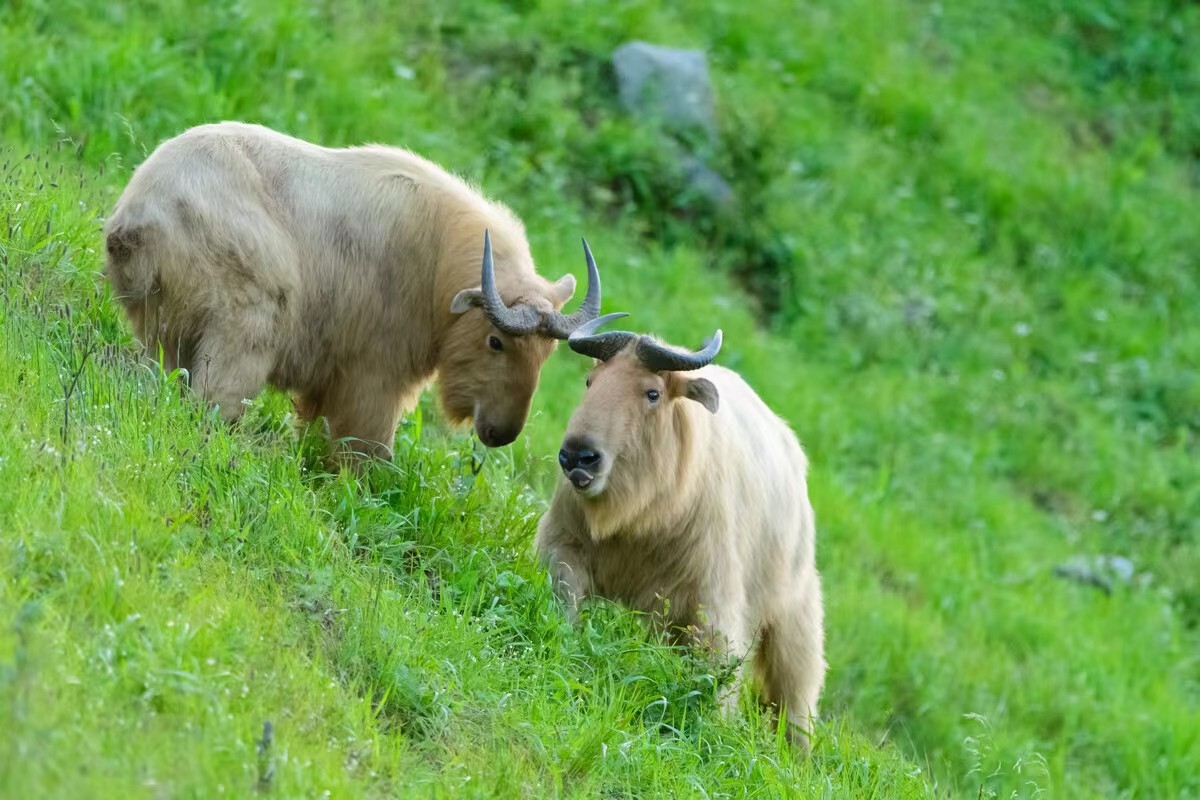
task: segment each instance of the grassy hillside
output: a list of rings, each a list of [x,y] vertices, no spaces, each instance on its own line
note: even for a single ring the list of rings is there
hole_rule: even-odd
[[[1200,8],[1191,3],[1080,1],[928,4],[892,0],[678,4],[267,2],[93,4],[23,0],[0,8],[0,261],[3,291],[0,366],[0,784],[9,797],[126,796],[457,796],[1200,797],[1200,263]],[[607,309],[634,311],[630,322],[693,347],[718,324],[727,334],[720,362],[738,369],[797,430],[812,459],[831,664],[814,758],[797,763],[758,716],[722,723],[712,703],[720,669],[648,642],[628,613],[597,603],[576,631],[566,626],[527,550],[554,477],[553,452],[588,365],[564,348],[547,363],[533,421],[517,446],[479,458],[467,434],[445,430],[429,402],[402,428],[395,461],[360,483],[319,471],[320,440],[291,430],[286,399],[270,394],[232,431],[178,392],[177,380],[136,364],[134,345],[102,285],[99,226],[133,168],[158,142],[190,125],[226,118],[256,121],[334,146],[372,140],[407,145],[478,182],[524,217],[542,273],[581,272],[577,236],[587,235],[604,271]],[[631,38],[709,50],[722,142],[704,154],[737,190],[738,206],[728,214],[685,192],[655,131],[619,112],[606,62],[613,48]],[[1135,574],[1102,590],[1054,574],[1070,558],[1128,557]]]

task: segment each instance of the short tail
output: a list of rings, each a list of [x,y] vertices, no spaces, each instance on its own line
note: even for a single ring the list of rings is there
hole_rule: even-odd
[[[156,293],[158,280],[157,271],[147,252],[148,229],[144,226],[114,221],[106,229],[106,274],[113,288],[115,298],[126,307],[141,305],[152,294]]]

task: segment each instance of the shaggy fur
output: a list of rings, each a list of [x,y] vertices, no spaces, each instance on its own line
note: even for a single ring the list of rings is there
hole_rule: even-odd
[[[632,346],[595,368],[586,396],[569,423],[563,447],[591,449],[604,458],[591,483],[581,490],[564,478],[539,526],[536,543],[539,560],[548,567],[572,620],[580,602],[591,594],[611,598],[647,613],[669,631],[684,630],[719,653],[745,659],[758,639],[754,661],[765,704],[786,707],[788,737],[805,751],[825,675],[823,613],[819,574],[815,566],[814,517],[806,487],[807,460],[794,434],[735,372],[714,365],[692,372],[651,373],[633,356]],[[727,710],[736,705],[738,681],[722,700]],[[657,403],[646,396],[651,389],[660,393]]]
[[[454,314],[450,307],[459,291],[479,286],[484,230],[490,228],[498,289],[507,304],[526,302],[557,311],[573,294],[576,282],[569,274],[554,284],[537,275],[521,221],[504,206],[486,199],[461,180],[407,150],[375,145],[338,150],[321,147],[254,125],[227,122],[193,128],[159,146],[135,172],[106,224],[107,276],[141,341],[169,369],[188,369],[192,387],[232,421],[266,384],[297,392],[297,407],[305,417],[326,416],[336,439],[348,437],[351,450],[389,457],[398,419],[414,406],[423,387],[437,376],[443,410],[451,422],[473,421],[483,443],[496,446],[511,442],[523,428],[542,365],[557,343],[539,336],[511,337],[494,328],[477,308]]]

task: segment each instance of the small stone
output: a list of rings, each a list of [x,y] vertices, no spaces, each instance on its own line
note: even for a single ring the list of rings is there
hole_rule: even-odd
[[[1098,560],[1104,562],[1108,570],[1123,582],[1128,582],[1133,579],[1135,570],[1131,560],[1122,556],[1108,555],[1110,556],[1099,556]]]
[[[905,299],[902,309],[902,313],[907,324],[911,326],[921,326],[930,322],[935,315],[937,308],[936,303],[932,298],[925,295],[912,295]]]
[[[698,158],[689,154],[684,156],[681,160],[681,166],[688,188],[718,206],[731,206],[736,198],[733,188],[720,175],[705,164]]]
[[[613,51],[612,62],[617,81],[620,101],[627,111],[636,115],[655,117],[676,132],[690,128],[700,128],[712,139],[716,134],[713,98],[706,55],[703,51],[669,48],[632,40]]]
[[[1110,595],[1115,585],[1129,583],[1134,578],[1135,568],[1132,561],[1126,557],[1113,555],[1098,555],[1094,556],[1076,555],[1054,569],[1054,574],[1059,577],[1099,589]]]

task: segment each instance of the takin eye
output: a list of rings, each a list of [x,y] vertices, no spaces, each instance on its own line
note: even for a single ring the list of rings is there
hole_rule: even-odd
[[[592,384],[592,377],[588,376],[585,381],[585,387],[589,389]]]
[[[650,403],[657,403],[660,397],[660,391],[653,389],[646,391],[646,396]]]
[[[489,335],[488,340],[488,345],[491,350],[499,352],[503,350],[503,343],[496,335]]]

